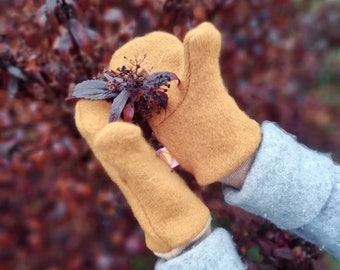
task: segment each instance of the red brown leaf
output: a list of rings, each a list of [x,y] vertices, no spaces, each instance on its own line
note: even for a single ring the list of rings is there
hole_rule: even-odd
[[[133,103],[129,102],[125,105],[125,107],[123,113],[123,117],[124,121],[128,122],[132,122],[132,120],[134,115],[135,109]]]

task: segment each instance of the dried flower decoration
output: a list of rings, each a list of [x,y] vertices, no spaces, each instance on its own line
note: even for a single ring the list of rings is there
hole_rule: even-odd
[[[174,80],[179,80],[175,73],[167,72],[157,72],[150,74],[144,69],[141,68],[141,62],[145,59],[145,55],[141,61],[135,60],[134,62],[130,61],[131,65],[130,67],[123,66],[114,70],[108,71],[98,74],[96,78],[92,80],[86,80],[76,85],[67,99],[72,99],[77,98],[95,100],[107,100],[112,101],[112,104],[109,118],[109,122],[115,121],[121,117],[127,122],[136,122],[136,119],[149,120],[153,113],[160,113],[161,109],[166,109],[168,102],[167,91],[170,86],[170,82]]]

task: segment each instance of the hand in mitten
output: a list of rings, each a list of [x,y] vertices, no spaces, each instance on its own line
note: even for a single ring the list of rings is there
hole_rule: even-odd
[[[110,103],[103,101],[95,101],[79,100],[76,105],[75,121],[80,134],[85,138],[95,155],[110,177],[118,186],[126,198],[136,218],[144,231],[147,247],[160,257],[167,258],[175,256],[210,230],[210,214],[207,208],[189,189],[181,178],[175,173],[161,160],[157,157],[154,150],[148,144],[143,137],[140,128],[130,123],[119,122],[108,123],[108,117],[110,109]]]
[[[251,119],[238,107],[233,98],[229,95],[220,75],[219,60],[221,41],[221,35],[211,23],[204,23],[188,32],[184,39],[183,43],[174,36],[164,32],[154,32],[142,37],[130,41],[113,54],[110,64],[110,69],[114,70],[118,67],[126,64],[125,56],[140,58],[146,56],[141,66],[146,70],[172,72],[176,74],[180,80],[180,84],[172,83],[168,92],[169,102],[167,109],[151,117],[150,124],[157,138],[175,157],[181,166],[193,174],[196,178],[199,184],[204,185],[220,180],[225,176],[232,174],[243,168],[248,169],[252,161],[254,154],[260,143],[261,135],[258,123]],[[230,185],[238,188],[242,187],[243,182],[237,180],[233,182],[232,177],[223,179]]]

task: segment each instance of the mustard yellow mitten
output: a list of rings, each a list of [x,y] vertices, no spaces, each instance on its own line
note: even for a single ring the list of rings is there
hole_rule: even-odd
[[[210,221],[210,214],[207,208],[191,191],[180,177],[175,173],[161,160],[156,156],[155,152],[143,137],[140,128],[130,123],[118,122],[108,123],[108,116],[111,104],[104,101],[97,101],[79,100],[76,105],[75,119],[77,127],[81,134],[86,140],[97,158],[111,178],[118,186],[125,196],[134,214],[145,233],[146,246],[159,256],[166,258],[176,255],[207,231]]]
[[[260,129],[258,123],[251,119],[238,107],[233,98],[229,95],[220,75],[219,60],[221,41],[221,35],[211,23],[203,23],[194,29],[188,32],[184,39],[183,43],[172,35],[161,32],[154,32],[142,37],[137,38],[129,42],[114,53],[110,63],[110,69],[114,70],[127,63],[124,57],[140,58],[146,56],[141,66],[148,71],[163,71],[174,72],[180,79],[181,83],[177,86],[177,82],[172,82],[168,92],[169,100],[168,108],[160,114],[152,117],[150,124],[159,141],[166,146],[184,168],[194,174],[199,184],[203,185],[211,183],[232,172],[251,157],[257,149],[261,139]]]

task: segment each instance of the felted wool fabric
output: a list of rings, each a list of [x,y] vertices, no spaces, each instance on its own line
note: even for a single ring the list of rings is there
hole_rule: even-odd
[[[113,70],[124,65],[128,65],[126,57],[141,59],[146,56],[140,66],[149,72],[166,71],[175,73],[181,81],[178,85],[176,81],[171,82],[171,86],[167,93],[169,97],[169,104],[167,109],[151,117],[150,124],[157,138],[175,157],[181,166],[193,174],[196,178],[199,184],[204,185],[214,182],[231,172],[253,154],[259,145],[261,138],[259,125],[239,109],[233,98],[229,95],[220,75],[219,60],[221,41],[221,35],[211,23],[203,23],[187,33],[183,43],[172,35],[161,32],[154,32],[142,37],[134,39],[117,50],[112,57],[109,68]]]
[[[282,229],[291,231],[327,250],[340,260],[340,166],[334,163],[329,156],[310,149],[296,141],[296,138],[286,132],[273,123],[265,121],[262,125],[263,138],[254,162],[240,191],[225,186],[223,190],[225,201],[269,220]]]
[[[75,118],[77,127],[81,134],[86,139],[95,155],[113,181],[116,183],[125,196],[145,234],[146,245],[153,251],[159,253],[168,253],[177,248],[190,242],[205,229],[210,220],[210,213],[208,209],[191,191],[180,177],[175,173],[161,160],[157,157],[155,152],[143,137],[140,128],[130,123],[118,122],[108,123],[108,113],[111,105],[104,101],[97,101],[81,100],[77,102]]]

